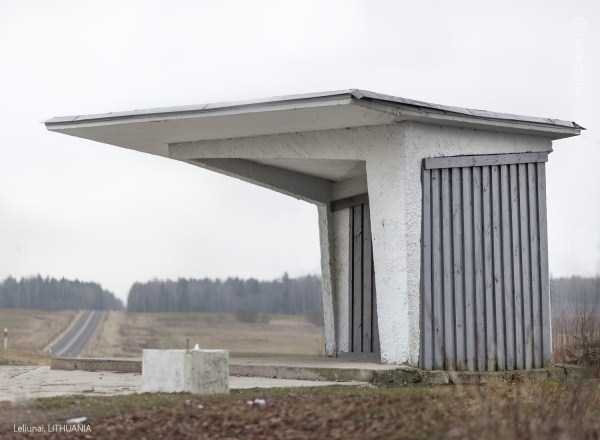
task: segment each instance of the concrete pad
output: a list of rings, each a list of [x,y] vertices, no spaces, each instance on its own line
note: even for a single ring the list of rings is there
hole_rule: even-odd
[[[374,362],[354,360],[347,360],[343,358],[318,356],[291,356],[275,355],[273,356],[233,356],[231,361],[232,365],[240,366],[244,365],[263,366],[285,366],[305,368],[325,368],[348,369],[385,370],[391,370],[397,368],[397,365]]]
[[[51,370],[48,366],[36,367],[26,367],[0,366],[0,401],[10,401],[15,402],[37,398],[70,395],[108,396],[132,394],[142,392],[142,376],[138,373],[93,372],[77,370]],[[290,380],[265,378],[237,377],[231,376],[229,382],[230,389],[274,388],[283,387],[311,387],[336,385],[369,386],[362,382],[350,382],[340,383],[324,381]]]
[[[314,380],[344,382],[349,381],[368,382],[373,380],[377,373],[395,370],[400,366],[394,365],[343,359],[334,357],[312,356],[283,356],[277,355],[255,356],[234,356],[230,357],[229,374],[235,376],[262,377],[283,379]],[[142,361],[138,358],[52,358],[51,363],[51,369],[96,371],[141,372]]]
[[[229,353],[225,350],[208,350],[202,349],[186,350],[176,349],[172,350],[146,349],[143,352],[142,371],[142,392],[189,392],[195,394],[216,394],[229,392]]]
[[[355,381],[351,382],[312,381],[308,380],[280,379],[257,377],[238,377],[232,376],[230,379],[230,387],[233,389],[246,389],[263,388],[310,387],[335,386],[339,385],[348,386],[371,386],[364,382],[359,382]]]

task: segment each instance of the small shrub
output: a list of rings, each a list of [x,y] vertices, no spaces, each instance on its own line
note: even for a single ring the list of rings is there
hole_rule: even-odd
[[[563,313],[558,317],[553,320],[553,332],[554,358],[556,362],[577,364],[583,366],[595,368],[600,371],[600,314],[593,311],[580,311],[573,313]]]

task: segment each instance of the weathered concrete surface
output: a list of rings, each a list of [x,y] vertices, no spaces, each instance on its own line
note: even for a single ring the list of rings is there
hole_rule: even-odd
[[[230,359],[229,370],[230,374],[236,376],[242,376],[321,381],[372,381],[374,372],[394,369],[398,366],[370,362],[342,361],[336,358],[318,357],[285,357],[234,357]],[[95,371],[134,372],[142,372],[142,363],[140,359],[114,359],[92,358],[56,358],[51,361],[51,369],[57,369]]]
[[[497,382],[514,382],[550,380],[566,383],[576,383],[594,378],[591,370],[580,366],[558,364],[552,367],[543,369],[483,372],[430,370],[423,370],[405,365],[401,366],[368,362],[342,361],[335,358],[289,357],[267,358],[231,358],[230,373],[237,377],[231,377],[230,381],[238,381],[245,375],[254,381],[260,378],[282,380],[295,380],[304,384],[305,382],[327,384],[335,383],[348,384],[365,382],[380,386],[435,385],[452,385],[485,384]],[[116,371],[129,371],[132,365],[137,365],[137,371],[141,371],[141,361],[137,359],[58,359],[57,367],[67,366],[72,370],[75,363],[78,369],[92,368],[97,371],[116,368]],[[124,363],[124,370],[118,370],[120,360]]]
[[[335,317],[333,292],[334,290],[334,278],[335,268],[334,264],[335,258],[333,246],[333,214],[329,206],[325,204],[317,205],[319,224],[320,254],[321,266],[321,295],[324,324],[325,353],[330,356],[336,355],[337,347],[335,335]]]
[[[350,343],[349,338],[349,293],[350,289],[349,282],[349,257],[348,252],[350,244],[349,221],[349,215],[348,210],[340,210],[332,213],[333,220],[330,226],[333,229],[332,234],[332,245],[333,249],[332,256],[333,260],[332,264],[334,268],[333,275],[333,289],[332,293],[334,305],[334,316],[335,334],[337,346],[339,352],[348,352]]]
[[[387,365],[369,362],[343,361],[333,358],[313,359],[309,358],[303,359],[267,358],[263,359],[257,358],[239,358],[234,360],[231,367],[232,373],[238,376],[256,376],[277,378],[344,382],[355,381],[372,382],[375,372],[395,369],[396,366]]]
[[[18,401],[36,398],[69,395],[81,395],[104,396],[131,394],[141,392],[142,376],[137,373],[124,373],[51,370],[48,366],[38,367],[16,367],[0,366],[0,401]],[[229,383],[231,389],[329,386],[334,385],[366,386],[366,383],[356,382],[347,382],[341,383],[321,381],[293,380],[231,376]]]
[[[36,398],[66,395],[86,395],[103,396],[141,393],[142,376],[137,373],[126,373],[52,370],[48,367],[26,367],[0,366],[0,401],[16,401]],[[579,367],[567,366],[558,366],[549,369],[490,373],[486,372],[468,372],[424,371],[409,367],[403,367],[395,369],[384,368],[373,371],[372,384],[380,386],[395,386],[453,384],[457,385],[476,384],[486,384],[499,381],[506,382],[519,382],[533,380],[554,380],[562,382],[574,383],[591,378],[589,372]],[[338,385],[365,386],[369,384],[360,381],[340,382],[317,380],[298,380],[255,377],[242,377],[230,376],[230,389],[324,386]]]
[[[146,349],[143,352],[142,367],[142,392],[190,392],[196,394],[212,394],[227,393],[229,389],[229,353],[225,350],[207,350],[203,349],[185,350],[172,350]]]
[[[48,367],[4,367],[0,368],[0,400],[16,401],[26,399],[76,394],[97,395],[117,395],[137,392],[138,388],[141,383],[141,376],[137,374],[126,374],[103,372],[96,373],[81,371],[70,371],[52,370]]]
[[[286,379],[333,381],[345,382],[350,381],[372,381],[374,371],[384,371],[396,369],[396,365],[381,364],[373,362],[344,361],[336,358],[304,356],[278,357],[232,357],[229,366],[229,374],[236,376],[244,376]],[[142,363],[140,359],[69,358],[56,358],[51,361],[51,369],[95,371],[142,372]]]

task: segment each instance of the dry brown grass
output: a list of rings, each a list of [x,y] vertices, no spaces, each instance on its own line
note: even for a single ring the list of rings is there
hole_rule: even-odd
[[[480,386],[411,387],[388,389],[341,387],[330,387],[319,389],[284,389],[235,391],[225,396],[204,397],[185,394],[144,394],[116,397],[61,397],[37,400],[24,406],[0,407],[0,436],[8,438],[50,438],[51,434],[32,434],[28,436],[13,432],[13,423],[43,423],[64,421],[67,417],[87,416],[92,426],[91,438],[106,439],[138,438],[157,439],[332,439],[354,440],[383,439],[440,439],[575,440],[600,438],[600,387],[592,384],[566,385],[547,382]],[[266,402],[265,406],[249,405],[245,402],[262,397]],[[86,438],[84,434],[72,434],[69,438]]]
[[[570,313],[563,313],[558,317],[554,319],[552,324],[553,335],[554,362],[571,363],[594,368],[600,372],[600,313],[594,310],[591,311],[582,311]]]
[[[102,324],[98,336],[88,353],[96,356],[113,357],[139,357],[143,348],[185,348],[187,338],[191,346],[198,344],[204,348],[223,348],[238,354],[265,354],[274,353],[288,355],[300,354],[313,355],[321,354],[323,345],[322,329],[308,322],[301,316],[273,315],[268,323],[243,323],[238,321],[233,314],[181,313],[141,313],[109,312]]]
[[[47,311],[23,309],[0,309],[0,331],[6,327],[9,331],[9,349],[24,353],[39,353],[59,334],[67,327],[77,314],[77,311]]]
[[[15,366],[32,365],[50,365],[50,357],[46,354],[38,352],[34,353],[31,352],[14,350],[11,349],[7,351],[0,350],[0,366],[11,365]]]

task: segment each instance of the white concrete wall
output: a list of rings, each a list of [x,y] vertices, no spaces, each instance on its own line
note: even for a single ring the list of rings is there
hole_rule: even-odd
[[[339,352],[349,352],[349,346],[349,258],[348,254],[350,237],[349,236],[349,208],[333,212],[333,235],[334,261],[333,265],[335,274],[333,291],[335,324],[337,346]]]
[[[329,206],[324,204],[317,204],[318,213],[321,267],[321,293],[324,328],[325,352],[329,357],[335,355],[337,351],[335,324],[336,320],[335,318],[334,299],[335,265],[333,226],[333,214]]]
[[[333,186],[332,191],[332,195],[334,199],[341,199],[367,193],[368,189],[367,184],[367,180],[366,175],[358,177],[337,182]]]
[[[420,332],[419,321],[420,279],[421,255],[420,251],[422,200],[421,179],[422,159],[426,157],[483,154],[512,153],[542,151],[551,151],[551,141],[543,138],[524,135],[488,132],[471,129],[444,127],[414,123],[404,124],[402,143],[402,181],[405,222],[405,259],[402,263],[406,269],[405,289],[407,293],[406,307],[408,316],[408,345],[400,355],[410,363],[416,365],[418,361]]]
[[[367,170],[372,227],[382,361],[387,362],[404,362],[414,365],[418,364],[420,329],[419,325],[420,305],[420,280],[421,200],[421,179],[422,159],[426,157],[477,154],[511,153],[529,151],[545,151],[551,149],[550,141],[534,137],[501,133],[483,132],[475,130],[410,123],[404,123],[395,137],[388,143],[372,151],[367,160]]]
[[[390,125],[321,131],[175,144],[170,147],[172,157],[215,158],[307,158],[365,160],[371,213],[379,331],[382,361],[389,363],[408,363],[417,366],[419,349],[420,248],[421,228],[421,175],[422,159],[426,157],[472,154],[492,154],[551,150],[551,142],[543,138],[517,134],[487,132],[464,128],[446,127],[409,122]],[[345,352],[348,348],[348,270],[347,263],[348,235],[347,212],[340,211],[333,214],[333,241],[331,286],[334,308],[335,325],[337,349]]]

